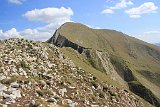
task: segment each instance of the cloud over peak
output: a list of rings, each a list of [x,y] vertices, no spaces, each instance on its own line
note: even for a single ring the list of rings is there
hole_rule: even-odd
[[[55,30],[61,25],[66,22],[70,22],[72,21],[71,19],[71,15],[72,17],[74,13],[70,7],[66,8],[62,7],[60,8],[48,7],[50,8],[36,9],[29,11],[27,11],[23,16],[27,18],[30,21],[34,21],[43,22],[47,23],[47,25],[38,27],[38,28],[36,29],[45,31],[50,32],[54,32],[54,30]]]
[[[116,3],[115,6],[110,6],[112,7],[107,8],[100,13],[106,14],[110,14],[114,13],[114,10],[116,10],[128,7],[129,5],[133,5],[133,2],[130,0],[120,0],[120,2]]]
[[[153,2],[147,2],[143,4],[138,7],[132,8],[125,11],[125,13],[126,13],[132,18],[140,18],[142,14],[153,13],[155,13],[158,8]]]
[[[155,31],[150,31],[144,32],[144,34],[151,35],[155,35],[160,36],[160,30],[153,30]]]

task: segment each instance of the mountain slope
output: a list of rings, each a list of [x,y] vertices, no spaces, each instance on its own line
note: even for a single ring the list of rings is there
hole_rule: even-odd
[[[66,107],[97,107],[101,106],[114,107],[120,106],[129,107],[144,107],[147,103],[142,100],[138,97],[126,90],[118,88],[110,84],[104,82],[97,78],[92,74],[75,65],[72,60],[65,56],[60,51],[57,47],[52,44],[43,43],[41,42],[37,42],[21,39],[7,39],[9,40],[0,41],[0,50],[1,48],[0,55],[0,106],[5,107]],[[143,105],[142,101],[145,103]]]
[[[84,58],[82,59],[86,59],[91,65],[93,67],[100,71],[106,75],[110,75],[111,79],[117,81],[123,79],[122,83],[126,82],[129,86],[128,87],[131,91],[145,99],[147,101],[154,105],[159,106],[160,92],[159,94],[160,86],[160,79],[159,81],[160,75],[160,48],[137,39],[129,36],[123,33],[112,30],[100,29],[92,29],[84,25],[77,23],[64,23],[66,24],[62,25],[48,41],[50,43],[52,43],[60,47],[70,47],[82,54]],[[141,88],[139,89],[141,90],[137,90],[137,87]],[[125,83],[123,86],[126,87]],[[144,92],[142,95],[142,91]]]

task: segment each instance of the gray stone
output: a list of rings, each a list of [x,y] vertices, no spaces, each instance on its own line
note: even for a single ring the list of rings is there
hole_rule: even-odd
[[[68,99],[67,98],[67,102],[69,106],[70,107],[75,107],[79,104],[76,102],[71,101],[73,100]]]
[[[8,88],[6,86],[0,83],[0,91],[6,90]]]
[[[8,105],[4,104],[3,103],[2,107],[8,107]]]
[[[67,91],[66,88],[61,89],[59,90],[59,94],[63,97]]]
[[[40,80],[40,84],[43,88],[44,87],[46,86],[46,82],[44,80]]]
[[[19,90],[15,90],[11,93],[17,97],[21,97],[21,91]]]
[[[53,103],[57,104],[57,100],[53,97],[52,97],[48,99],[48,102],[55,102]]]
[[[32,100],[29,105],[29,107],[38,107],[38,106],[35,101],[36,100]]]
[[[73,89],[74,89],[76,88],[72,86],[68,86],[68,88]]]
[[[69,102],[69,107],[77,107],[78,103],[74,102],[70,103]]]
[[[6,79],[6,76],[2,75],[0,75],[0,80]]]
[[[11,71],[15,73],[17,72],[17,70],[14,66],[12,69],[11,67]]]
[[[27,75],[26,71],[22,70],[20,73],[20,75],[24,76],[28,76]]]
[[[16,96],[11,94],[9,95],[4,93],[3,96],[3,100],[6,102],[15,102]]]
[[[11,82],[11,87],[14,88],[19,88],[20,87],[18,83],[17,82],[13,82],[12,84]]]
[[[99,105],[91,105],[91,107],[99,107]]]

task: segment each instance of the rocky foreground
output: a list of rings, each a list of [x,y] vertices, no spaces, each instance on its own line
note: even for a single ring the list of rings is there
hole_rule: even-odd
[[[68,58],[64,57],[57,47],[51,44],[36,42],[31,41],[22,39],[7,39],[9,40],[0,41],[0,106],[5,107],[144,107],[143,103],[136,97],[130,93],[126,90],[121,90],[113,86],[100,81],[96,77],[91,74],[86,72],[82,69],[74,65],[74,63]]]

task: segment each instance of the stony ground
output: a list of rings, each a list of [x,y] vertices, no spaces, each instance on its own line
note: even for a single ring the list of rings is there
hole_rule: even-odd
[[[63,55],[58,48],[51,44],[44,43],[40,42],[36,42],[22,39],[7,39],[9,40],[0,41],[0,107],[60,107],[142,107],[144,106],[140,100],[125,90],[121,90],[111,85],[101,82],[95,77],[91,74],[87,73],[82,69],[75,66],[73,62],[69,59],[63,56]]]

